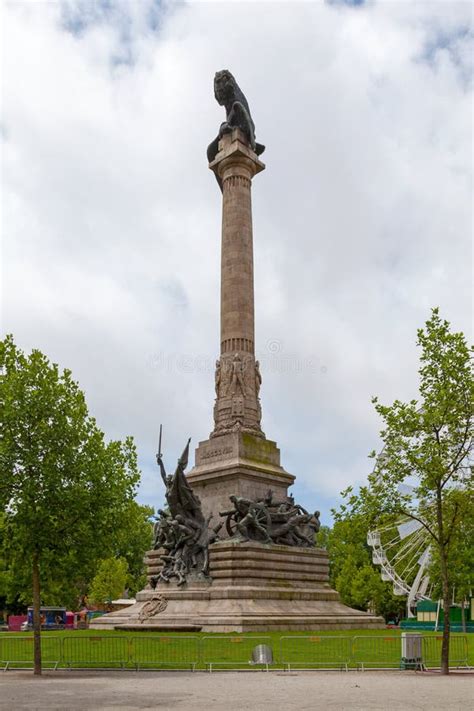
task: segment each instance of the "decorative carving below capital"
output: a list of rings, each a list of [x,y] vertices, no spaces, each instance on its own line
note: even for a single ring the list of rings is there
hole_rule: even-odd
[[[234,353],[238,351],[241,352],[243,351],[250,354],[254,354],[254,344],[252,340],[247,338],[230,338],[221,342],[221,354]]]
[[[243,425],[240,419],[230,424],[219,422],[209,436],[210,439],[235,432],[242,432],[247,433],[262,439],[266,439],[265,434],[262,430],[259,424],[254,426],[244,423]]]
[[[224,189],[231,189],[237,187],[244,187],[250,190],[251,184],[251,180],[247,176],[241,175],[228,175],[223,181],[223,185]]]

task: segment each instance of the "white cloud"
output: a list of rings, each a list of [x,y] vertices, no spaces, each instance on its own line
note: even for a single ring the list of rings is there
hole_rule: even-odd
[[[456,328],[471,333],[471,170],[470,7],[468,3],[372,3],[355,8],[337,4],[205,3],[161,5],[143,2],[10,4],[5,7],[4,114],[3,325],[25,349],[38,347],[63,366],[69,366],[86,391],[91,410],[109,436],[135,435],[144,471],[142,499],[155,504],[161,494],[153,462],[159,421],[165,423],[165,454],[171,466],[189,432],[195,443],[211,430],[213,364],[218,348],[220,196],[205,159],[206,144],[215,136],[223,115],[212,96],[213,73],[224,67],[231,68],[249,99],[268,169],[254,181],[254,230],[256,270],[257,346],[264,362],[263,407],[266,436],[278,441],[286,467],[298,476],[297,492],[324,511],[348,483],[360,481],[370,466],[365,454],[377,445],[378,424],[369,396],[412,398],[416,389],[416,331],[436,304]]]

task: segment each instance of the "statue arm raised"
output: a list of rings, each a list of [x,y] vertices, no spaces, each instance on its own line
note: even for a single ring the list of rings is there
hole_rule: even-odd
[[[166,488],[167,486],[167,476],[165,468],[163,463],[161,454],[157,454],[156,457],[157,463],[160,469],[160,471],[161,477]]]

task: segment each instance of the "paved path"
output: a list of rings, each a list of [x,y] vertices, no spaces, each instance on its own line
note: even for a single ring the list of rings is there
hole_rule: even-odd
[[[170,672],[47,672],[40,678],[34,677],[31,672],[0,672],[0,709],[11,711],[75,710],[132,711],[143,709],[194,711],[253,711],[336,710],[425,711],[465,711],[474,707],[474,673],[457,673],[445,678],[436,673],[392,672],[301,672],[297,673],[259,672],[174,673]]]

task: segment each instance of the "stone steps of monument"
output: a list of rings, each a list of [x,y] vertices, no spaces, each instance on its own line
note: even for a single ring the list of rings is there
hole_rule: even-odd
[[[270,548],[267,550],[239,550],[234,548],[229,550],[212,551],[211,560],[239,560],[243,559],[248,560],[285,560],[297,562],[303,564],[313,561],[318,561],[319,565],[329,565],[329,559],[325,556],[315,552],[311,555],[299,555],[296,551],[292,552],[288,550],[281,552]]]
[[[247,585],[240,584],[233,587],[226,588],[212,585],[205,590],[195,590],[173,585],[159,584],[155,590],[142,591],[136,595],[137,602],[143,602],[150,599],[157,595],[163,595],[168,600],[179,600],[183,601],[190,600],[197,602],[211,600],[243,600],[247,601],[270,600],[315,601],[326,601],[335,602],[339,601],[339,594],[328,586],[322,585],[318,588],[293,588],[273,586],[256,586],[251,584]]]
[[[211,544],[210,549],[212,555],[220,555],[225,552],[244,553],[248,554],[253,552],[259,554],[270,555],[274,554],[279,555],[283,555],[287,554],[291,556],[308,557],[313,558],[315,555],[321,558],[328,560],[328,554],[325,549],[309,547],[287,546],[272,544],[264,544],[253,541],[243,542],[238,542],[231,539],[230,539]],[[151,558],[160,557],[165,551],[161,548],[159,549],[151,549],[146,552],[145,556]]]
[[[339,594],[335,591],[323,588],[317,589],[295,588],[289,589],[276,586],[260,587],[253,587],[242,585],[238,585],[225,592],[225,599],[241,599],[262,600],[269,599],[273,600],[310,601],[339,601]],[[219,589],[216,585],[210,592],[210,599],[224,599],[223,593],[224,588]]]
[[[246,579],[250,580],[254,578],[254,582],[261,580],[263,585],[267,582],[273,582],[285,580],[289,586],[299,583],[310,582],[317,583],[328,582],[328,574],[319,574],[301,573],[277,570],[271,571],[248,568],[246,569],[231,567],[224,570],[212,570],[211,576],[215,584],[222,584],[227,581],[230,584],[238,584],[239,580]]]
[[[145,621],[146,629],[162,630],[166,629],[178,631],[190,625],[202,628],[204,632],[254,632],[295,630],[304,631],[329,629],[333,630],[383,628],[383,620],[363,612],[348,608],[341,603],[338,594],[323,584],[319,590],[309,587],[298,589],[288,589],[282,586],[276,588],[238,585],[232,587],[208,585],[206,589],[183,589],[174,584],[167,585],[161,584],[155,590],[143,591],[137,594],[137,605],[97,619],[92,626],[96,629],[137,625],[137,629],[145,629],[139,619],[145,603],[161,596],[166,600],[166,608]]]
[[[197,627],[205,632],[223,632],[232,633],[281,631],[283,635],[289,628],[293,631],[329,631],[354,630],[363,628],[376,629],[384,628],[384,624],[381,618],[365,616],[320,615],[316,616],[312,615],[263,615],[258,613],[254,615],[235,616],[200,616],[198,625],[190,624],[189,618],[178,616],[168,617],[166,621],[150,620],[143,624],[130,622],[115,625],[115,629],[125,630],[126,629],[154,631],[182,631],[186,628],[190,631],[198,631]]]
[[[253,560],[273,562],[278,561],[286,562],[290,564],[307,565],[317,564],[328,568],[329,562],[327,557],[316,554],[310,556],[287,552],[283,553],[264,549],[259,551],[253,550],[231,550],[213,551],[210,560],[214,561],[229,560]],[[151,562],[157,559],[150,559]]]
[[[254,569],[264,571],[275,571],[277,568],[279,572],[284,572],[289,575],[301,573],[316,574],[328,577],[329,569],[327,565],[319,565],[315,563],[301,564],[297,562],[280,560],[273,562],[274,561],[228,558],[230,559],[213,559],[210,565],[210,574],[212,578],[215,571],[221,571],[239,569],[244,568],[245,570]],[[278,566],[275,565],[278,561]]]
[[[202,600],[206,601],[210,599],[209,588],[202,590],[198,590],[188,589],[187,586],[170,588],[164,584],[160,585],[153,589],[142,591],[136,595],[137,602],[141,602],[145,600],[151,599],[157,594],[166,596],[167,599],[191,600],[196,601]]]
[[[285,562],[304,565],[315,562],[320,565],[325,566],[329,566],[329,560],[326,552],[320,549],[301,548],[285,546],[264,546],[260,544],[239,544],[239,546],[220,543],[218,549],[216,544],[210,547],[210,557],[211,561],[226,560],[230,559],[237,560],[247,560],[252,559],[259,560]],[[144,563],[148,566],[158,565],[161,566],[161,556],[166,552],[162,549],[154,551],[149,551],[145,554]]]
[[[254,552],[262,556],[275,554],[281,556],[288,555],[292,557],[308,557],[313,558],[316,556],[328,560],[328,554],[325,549],[313,547],[306,547],[290,546],[274,544],[265,544],[254,541],[242,542],[229,539],[215,543],[210,546],[210,551],[213,557],[221,554],[224,552],[232,552],[238,554],[246,553],[246,554]]]
[[[328,571],[317,567],[308,566],[302,569],[296,567],[281,569],[277,572],[271,565],[263,564],[259,566],[255,563],[247,562],[246,569],[237,568],[233,565],[227,564],[214,564],[210,570],[210,577],[214,579],[229,577],[239,577],[234,575],[234,571],[238,571],[239,575],[246,577],[254,575],[254,570],[262,574],[257,577],[266,578],[273,578],[278,577],[282,579],[295,580],[305,580],[328,581],[329,577]],[[161,572],[161,567],[150,567],[147,572],[148,581],[157,576]],[[302,577],[303,575],[311,577]]]
[[[202,626],[200,625],[190,624],[184,621],[169,624],[157,622],[155,623],[150,622],[132,624],[134,623],[130,623],[115,625],[114,629],[126,631],[142,632],[145,631],[168,632],[183,632],[196,633],[202,631]]]
[[[147,575],[148,579],[149,579],[154,576],[158,575],[162,568],[162,565],[150,566],[150,564],[147,568]]]
[[[255,570],[259,573],[258,577],[264,578],[267,577],[294,580],[303,580],[326,581],[329,579],[329,572],[327,566],[309,565],[299,565],[283,564],[280,560],[277,572],[275,564],[265,561],[246,561],[242,559],[242,561],[237,560],[219,561],[213,561],[210,567],[209,576],[216,579],[227,577],[250,576],[255,576]],[[148,581],[159,574],[163,566],[158,566],[148,566],[147,573]]]

